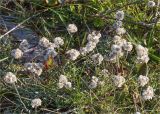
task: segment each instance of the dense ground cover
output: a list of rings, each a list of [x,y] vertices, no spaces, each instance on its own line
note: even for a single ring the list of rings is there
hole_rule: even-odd
[[[8,30],[4,27],[0,27],[0,102],[0,109],[1,113],[13,113],[17,114],[22,113],[35,113],[39,114],[44,113],[62,113],[95,114],[108,114],[117,113],[130,114],[138,112],[145,114],[156,114],[160,113],[160,65],[160,19],[159,1],[151,2],[147,0],[92,0],[68,1],[61,3],[55,0],[0,0],[0,16],[2,15],[15,17],[11,21],[29,28],[33,30],[38,36],[40,40],[37,44],[31,46],[31,41],[28,45],[24,39],[22,45],[22,40],[16,38],[10,34],[5,34]],[[32,100],[38,98],[38,104]],[[14,74],[9,74],[6,72],[11,72]],[[32,53],[26,53],[31,50]],[[20,50],[13,50],[19,48]],[[34,55],[34,57],[28,57]]]

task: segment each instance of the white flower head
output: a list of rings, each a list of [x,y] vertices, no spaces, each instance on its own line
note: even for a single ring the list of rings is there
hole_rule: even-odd
[[[114,44],[111,46],[111,51],[117,54],[118,55],[120,55],[122,53],[122,49],[121,46]]]
[[[113,78],[113,83],[114,83],[116,87],[122,87],[122,86],[125,82],[125,78],[119,75],[115,75]]]
[[[32,108],[36,108],[42,105],[42,103],[41,99],[37,98],[36,98],[32,100],[31,103]]]
[[[117,35],[116,34],[113,38],[113,42],[116,43],[121,41],[121,37]]]
[[[87,39],[89,42],[93,42],[97,44],[98,43],[101,36],[101,33],[97,31],[93,31],[92,33],[88,35]]]
[[[22,40],[22,41],[19,46],[19,49],[23,51],[24,51],[28,50],[29,46],[29,44],[27,40],[26,39]]]
[[[93,51],[96,47],[96,43],[94,42],[88,42],[86,45],[87,52],[89,52]]]
[[[63,45],[64,45],[64,42],[62,38],[61,37],[57,37],[54,39],[54,43],[57,47],[58,48]]]
[[[154,91],[152,87],[150,86],[148,86],[147,89],[143,90],[142,94],[142,98],[145,100],[149,100],[153,98],[154,96]]]
[[[126,30],[123,28],[118,28],[117,27],[116,32],[118,35],[122,35],[126,33]]]
[[[67,31],[70,33],[74,33],[78,31],[78,29],[76,25],[74,24],[69,24],[67,28]]]
[[[94,63],[100,65],[102,62],[104,58],[103,57],[100,53],[98,53],[93,55],[92,54],[91,58]]]
[[[30,73],[34,75],[39,76],[41,75],[43,70],[42,71],[43,64],[41,63],[25,63],[24,66],[26,70],[30,72]]]
[[[13,49],[11,52],[11,54],[15,59],[19,59],[23,57],[23,53],[18,47],[17,49]]]
[[[144,86],[149,82],[149,78],[146,76],[140,75],[138,78],[138,83],[141,84],[139,85],[143,87]]]
[[[93,42],[97,44],[99,42],[99,38],[96,36],[92,36],[92,34],[89,34],[87,38],[87,39],[89,42]]]
[[[138,56],[137,58],[137,62],[140,63],[149,63],[147,62],[151,59],[147,56],[149,55],[146,55],[142,56]]]
[[[124,39],[122,39],[118,41],[115,43],[121,47],[123,47],[125,43],[126,45],[127,41]]]
[[[117,11],[115,17],[117,20],[123,20],[124,18],[124,12],[122,11]]]
[[[96,88],[98,83],[98,78],[94,76],[92,76],[91,83],[89,84],[89,88],[92,89]]]
[[[147,3],[148,7],[154,7],[156,5],[154,1],[148,1],[148,5]]]
[[[58,86],[60,89],[64,87],[67,88],[71,88],[72,86],[71,81],[70,83],[65,75],[60,75],[59,79]]]
[[[144,47],[141,45],[137,45],[136,47],[136,51],[138,56],[148,55],[148,49]]]
[[[17,77],[11,72],[7,72],[5,76],[4,77],[4,81],[7,83],[12,84],[16,82],[17,82]]]
[[[140,63],[148,63],[149,59],[148,54],[148,49],[144,47],[141,45],[137,45],[136,47],[137,57],[137,61]]]
[[[64,75],[60,75],[59,79],[59,83],[67,83],[68,81],[67,77]]]
[[[126,42],[123,44],[123,48],[124,50],[129,52],[132,51],[133,47],[132,43],[130,42]]]
[[[75,49],[70,49],[72,50],[68,50],[66,53],[68,56],[69,54],[69,59],[73,60],[73,61],[77,59],[80,54],[80,52],[79,51]]]
[[[50,43],[48,39],[44,37],[42,37],[39,41],[39,45],[45,48],[49,47],[50,45]]]

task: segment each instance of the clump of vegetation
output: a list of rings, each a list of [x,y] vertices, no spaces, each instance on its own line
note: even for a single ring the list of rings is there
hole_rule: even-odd
[[[0,52],[0,61],[1,65],[0,70],[0,84],[1,88],[0,93],[0,109],[1,113],[39,113],[62,113],[95,114],[124,113],[147,114],[160,112],[160,101],[159,97],[160,93],[159,77],[160,73],[159,62],[160,64],[160,22],[159,1],[137,0],[132,0],[128,1],[124,0],[65,0],[43,0],[39,1],[35,0],[1,0],[0,3]],[[34,32],[28,32],[31,28]],[[23,30],[25,32],[18,32]]]

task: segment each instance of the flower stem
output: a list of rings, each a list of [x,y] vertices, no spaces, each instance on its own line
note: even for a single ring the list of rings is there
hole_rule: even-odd
[[[15,84],[16,83],[13,84],[18,96],[20,101],[24,107],[24,109],[28,112],[29,111],[23,102],[19,93]]]

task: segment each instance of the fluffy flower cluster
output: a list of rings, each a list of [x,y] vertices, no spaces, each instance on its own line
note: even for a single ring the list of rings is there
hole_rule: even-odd
[[[69,57],[69,59],[73,60],[73,61],[77,59],[80,54],[83,55],[84,55],[94,50],[94,49],[99,41],[99,40],[101,36],[101,34],[99,32],[95,31],[92,32],[92,33],[87,36],[88,43],[87,43],[85,47],[81,47],[80,50],[81,51],[79,51],[75,49],[68,50],[66,53]],[[102,61],[101,60],[103,57],[104,56],[100,57],[99,61],[98,62],[98,63]]]
[[[65,75],[60,75],[59,79],[58,86],[60,89],[64,87],[67,88],[71,88],[72,86],[71,81],[70,83]]]
[[[85,47],[81,47],[80,50],[81,55],[84,55],[94,50],[96,46],[96,43],[92,42],[88,42]]]
[[[48,40],[48,39],[44,37],[40,39],[38,45],[36,47],[32,48],[31,47],[28,42],[28,41],[24,39],[21,43],[20,42],[19,48],[15,49],[11,51],[11,55],[16,59],[21,59],[24,55],[24,59],[26,57],[30,57],[31,55],[31,59],[33,54],[33,59],[36,55],[37,59],[38,57],[42,60],[38,60],[42,62],[40,63],[32,63],[28,62],[24,64],[25,69],[31,73],[31,74],[39,76],[41,75],[43,69],[43,65],[42,63],[47,60],[48,60],[48,57],[52,57],[54,59],[55,56],[57,56],[57,53],[55,49],[58,48],[64,44],[63,38],[59,37],[57,37],[55,38],[53,43]],[[32,52],[32,55],[31,54],[30,52]]]
[[[130,42],[124,42],[123,46],[122,46],[124,50],[129,52],[132,51],[133,47],[132,43]]]
[[[23,57],[23,53],[18,47],[17,49],[13,49],[11,52],[11,57],[12,55],[15,59],[19,59]]]
[[[47,38],[43,37],[44,38],[41,38],[39,42],[39,46],[46,48],[52,47],[53,48],[58,48],[64,44],[63,38],[59,37],[54,38],[54,43],[50,42]]]
[[[156,5],[154,1],[148,1],[148,5],[147,3],[148,7],[154,7]]]
[[[154,91],[152,87],[150,86],[148,86],[147,89],[143,90],[142,95],[143,100],[149,100],[153,98],[154,96]],[[149,82],[149,78],[146,76],[140,75],[138,78],[138,82],[141,87],[143,87]]]
[[[114,24],[113,23],[113,28],[116,29],[116,33],[119,35],[121,35],[125,34],[126,30],[123,28],[122,27],[122,21],[124,18],[124,12],[122,11],[117,11],[115,15],[116,20]]]
[[[121,39],[121,37],[116,35],[115,37],[114,35],[113,41],[114,43],[111,47],[111,51],[109,55],[109,60],[115,62],[117,58],[118,57],[122,57],[123,56],[125,51],[128,52],[132,51],[133,45],[132,46],[131,42],[127,42],[125,39]]]
[[[44,51],[45,52],[44,57],[45,60],[47,60],[50,55],[54,60],[55,55],[56,57],[58,53],[57,53],[55,49],[57,48],[61,48],[59,47],[65,44],[64,43],[63,38],[59,37],[54,38],[53,42],[54,41],[53,43],[48,40],[47,38],[43,37],[39,42],[39,46],[46,48]]]
[[[41,99],[37,98],[36,98],[32,100],[31,103],[32,108],[36,108],[42,105],[42,103]]]
[[[43,68],[43,64],[39,63],[25,63],[24,66],[27,71],[34,75],[39,76],[42,74],[43,69],[41,68]]]
[[[98,78],[94,76],[92,76],[91,83],[89,84],[89,88],[92,89],[96,88],[98,84]]]
[[[80,54],[80,52],[79,51],[75,49],[70,49],[72,50],[69,50],[65,53],[69,56],[69,60],[70,59],[73,61],[77,59]]]
[[[138,83],[141,84],[139,85],[143,87],[144,86],[149,82],[149,78],[146,76],[140,75],[138,78]]]
[[[126,30],[120,26],[122,26],[122,21],[120,21],[124,19],[124,12],[122,11],[117,11],[116,14],[116,18],[118,21],[117,20],[113,26],[115,28],[116,34],[113,38],[113,43],[114,43],[111,47],[111,51],[109,55],[109,61],[116,62],[117,58],[121,57],[123,56],[125,51],[128,52],[132,51],[133,46],[131,42],[127,42],[124,38],[123,40],[121,36],[125,34]]]
[[[17,77],[11,72],[7,72],[5,76],[4,77],[4,81],[7,83],[12,84],[16,82],[17,82]]]
[[[123,20],[124,18],[124,12],[122,11],[117,11],[115,15],[116,19],[119,20]]]
[[[45,48],[49,47],[50,46],[50,42],[47,38],[43,37],[39,40],[39,45]]]
[[[92,55],[91,58],[94,63],[100,65],[101,64],[103,60],[103,56],[99,53]]]
[[[67,27],[67,31],[70,33],[74,33],[78,31],[78,29],[76,25],[74,24],[69,24]]]
[[[119,75],[115,75],[113,78],[113,82],[116,87],[122,87],[122,86],[125,82],[125,78],[124,77]]]
[[[11,52],[11,55],[16,59],[20,59],[26,54],[24,53],[28,51],[30,47],[28,42],[25,38],[24,40],[22,40],[19,46],[19,48],[15,49],[14,48]]]
[[[143,100],[149,100],[153,98],[154,96],[154,91],[152,87],[150,86],[148,86],[147,89],[143,90],[142,95]]]
[[[90,35],[89,33],[87,38],[88,42],[93,42],[97,44],[99,41],[100,36],[101,38],[101,34],[97,31],[93,31]]]
[[[88,34],[87,39],[88,42],[87,42],[86,46],[81,48],[80,51],[81,54],[84,55],[94,50],[97,44],[98,43],[101,36],[100,32],[96,31],[91,32],[93,33]]]
[[[136,46],[137,58],[137,62],[140,63],[148,63],[149,59],[148,54],[148,49],[142,46],[142,45],[138,45]]]
[[[123,27],[122,29],[122,21],[124,18],[124,12],[122,11],[117,11],[115,15],[115,18],[118,20],[114,22],[116,23],[113,24],[113,28],[117,29],[116,30],[116,32],[118,35],[122,35],[126,33],[126,31]]]
[[[114,44],[111,46],[111,51],[116,54],[116,55],[121,56],[123,55],[122,48],[120,45]]]
[[[81,51],[79,51],[75,49],[68,50],[66,53],[69,57],[69,59],[71,59],[73,61],[77,59],[80,54],[83,55],[84,55],[92,51],[93,51],[93,50],[96,46],[99,41],[99,39],[101,36],[101,34],[99,32],[95,31],[92,32],[92,33],[87,36],[88,43],[87,43],[85,47],[81,47],[80,50]],[[101,57],[98,62],[98,63],[101,62],[102,57]]]
[[[123,28],[120,27],[116,29],[116,33],[119,35],[122,35],[126,33],[126,30]]]
[[[64,42],[62,38],[61,37],[57,37],[54,39],[54,43],[57,48],[58,48],[63,45],[64,45]]]

